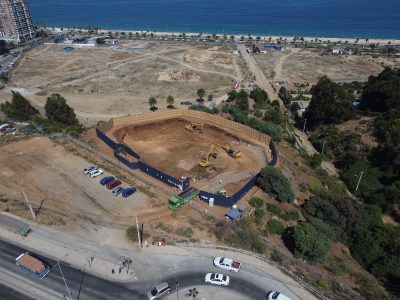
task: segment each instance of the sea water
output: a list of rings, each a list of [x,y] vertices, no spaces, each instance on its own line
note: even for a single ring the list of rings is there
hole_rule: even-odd
[[[34,21],[38,24],[59,27],[99,27],[103,29],[138,30],[177,32],[182,32],[239,34],[310,37],[340,37],[379,38],[395,39],[400,38],[400,0],[250,0],[28,0]]]

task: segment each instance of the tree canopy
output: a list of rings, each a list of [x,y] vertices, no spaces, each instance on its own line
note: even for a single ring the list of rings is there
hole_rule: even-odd
[[[200,98],[198,99],[203,99],[203,98],[205,95],[205,90],[202,88],[201,88],[197,90],[197,96]]]
[[[272,194],[276,198],[281,201],[292,202],[296,199],[292,189],[291,185],[289,181],[283,174],[280,170],[275,168],[271,166],[265,166],[261,171],[257,181],[260,187],[266,192]]]
[[[79,123],[74,112],[74,109],[69,106],[66,102],[66,99],[61,96],[61,95],[57,93],[51,95],[48,97],[45,105],[46,117],[50,120],[61,123],[67,125],[75,125]]]
[[[351,117],[352,113],[352,103],[354,100],[354,96],[349,93],[340,85],[330,80],[328,77],[324,76],[318,82],[311,90],[312,98],[308,107],[305,113],[305,117],[307,120],[308,127],[314,128],[323,124],[337,124]]]
[[[249,107],[249,95],[244,89],[240,90],[238,94],[237,93],[236,104],[240,109],[245,110],[247,111]]]
[[[11,102],[7,101],[4,103],[0,104],[1,111],[5,113],[8,117],[14,119],[18,121],[24,121],[29,120],[33,117],[38,114],[38,110],[37,110],[30,104],[28,100],[19,93],[12,90],[12,98]]]
[[[361,96],[361,105],[362,109],[369,110],[375,112],[384,112],[393,108],[400,108],[400,69],[396,69],[386,68],[377,76],[370,76]]]
[[[268,102],[269,100],[269,99],[268,95],[266,91],[258,87],[256,87],[250,92],[249,97],[255,101],[257,103],[264,104]]]

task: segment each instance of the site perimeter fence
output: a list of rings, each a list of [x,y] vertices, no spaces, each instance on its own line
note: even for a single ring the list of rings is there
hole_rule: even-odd
[[[234,135],[240,135],[251,142],[257,142],[264,147],[265,152],[268,152],[265,147],[270,147],[272,159],[267,164],[275,167],[278,157],[278,153],[275,145],[270,137],[254,129],[238,123],[226,119],[222,117],[199,111],[180,109],[143,114],[135,116],[130,116],[122,117],[98,124],[96,131],[97,136],[114,151],[114,156],[125,165],[132,169],[139,169],[145,173],[169,185],[175,186],[182,190],[186,190],[190,186],[190,182],[188,178],[181,180],[167,174],[148,164],[142,160],[139,154],[126,145],[118,142],[110,138],[106,133],[113,128],[121,128],[125,126],[140,125],[174,119],[182,119],[194,123],[203,123],[222,128]],[[199,198],[208,204],[212,201],[214,205],[226,207],[230,207],[243,197],[256,183],[258,174],[250,179],[240,190],[233,195],[228,197],[223,195],[208,192],[204,191],[200,191]],[[121,151],[132,156],[134,161],[131,161],[120,154]]]

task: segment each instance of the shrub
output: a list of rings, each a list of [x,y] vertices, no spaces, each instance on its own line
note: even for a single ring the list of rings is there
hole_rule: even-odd
[[[215,108],[213,109],[211,109],[205,106],[201,105],[191,105],[189,108],[189,109],[199,111],[205,112],[210,114],[214,114],[218,112]]]
[[[270,220],[267,225],[267,232],[272,235],[282,235],[283,231],[284,233],[285,228],[284,223],[283,225],[280,221],[274,220]]]
[[[281,216],[282,211],[281,210],[279,207],[273,204],[267,204],[267,210],[273,214],[273,215],[277,216]]]
[[[8,100],[4,103],[0,104],[0,108],[2,112],[4,112],[7,116],[11,118],[19,121],[23,121],[32,119],[36,115],[38,115],[38,111],[30,104],[28,100],[19,93],[12,91],[12,99],[11,104]]]
[[[265,215],[265,210],[261,208],[257,208],[259,209],[256,209],[255,214],[255,222],[257,225],[261,225],[263,223],[263,219]]]
[[[252,251],[259,253],[263,253],[265,250],[265,245],[262,239],[260,239],[259,232],[252,228],[250,223],[248,219],[242,218],[238,224],[238,228],[235,229],[235,231],[226,236],[225,240],[229,245]]]
[[[250,205],[255,208],[260,208],[264,206],[264,200],[261,198],[256,197],[252,197],[249,202]]]
[[[257,181],[260,186],[262,190],[269,193],[279,200],[289,202],[293,202],[295,198],[291,185],[289,181],[283,174],[281,171],[271,166],[265,166],[261,171]]]
[[[274,249],[273,253],[271,254],[270,259],[278,263],[281,263],[283,261],[283,257],[282,256],[278,250]]]

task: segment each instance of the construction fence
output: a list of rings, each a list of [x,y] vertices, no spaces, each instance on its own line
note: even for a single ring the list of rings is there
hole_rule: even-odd
[[[174,186],[183,191],[190,187],[190,182],[188,178],[182,179],[171,176],[144,162],[136,152],[126,145],[113,140],[106,133],[112,129],[127,126],[158,122],[173,119],[181,119],[195,123],[203,123],[213,126],[220,127],[225,131],[230,132],[235,135],[239,135],[251,142],[260,144],[264,147],[269,147],[272,158],[267,164],[275,167],[278,157],[278,153],[275,144],[269,136],[254,129],[219,116],[198,111],[182,109],[171,110],[144,114],[133,116],[129,116],[113,119],[107,122],[103,122],[98,125],[96,129],[96,133],[99,138],[114,151],[114,155],[118,160],[131,169],[138,169],[154,178],[171,186]],[[243,197],[256,183],[258,174],[253,177],[237,192],[233,195],[228,197],[218,194],[200,191],[199,198],[208,204],[212,203],[217,206],[230,207]]]

